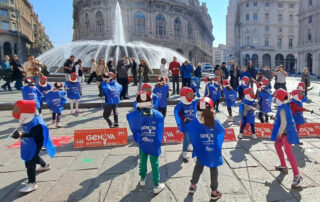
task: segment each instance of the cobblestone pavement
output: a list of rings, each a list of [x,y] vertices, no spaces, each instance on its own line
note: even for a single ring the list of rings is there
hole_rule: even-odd
[[[198,188],[194,196],[188,195],[188,190],[195,160],[191,159],[185,164],[180,157],[183,144],[171,144],[162,146],[162,154],[160,158],[160,164],[161,182],[165,183],[166,189],[157,195],[153,195],[153,186],[151,173],[148,174],[146,188],[138,187],[139,178],[138,169],[138,149],[130,133],[128,145],[119,147],[88,149],[73,149],[72,141],[68,144],[57,148],[57,156],[51,160],[45,152],[40,153],[53,167],[50,171],[38,174],[37,178],[39,189],[27,195],[20,195],[18,190],[26,179],[26,174],[24,163],[20,158],[18,149],[8,149],[8,145],[13,144],[14,140],[6,141],[6,137],[18,126],[17,121],[12,119],[10,111],[0,111],[0,201],[115,201],[205,201],[210,201],[210,182],[209,169],[205,168],[198,184]],[[224,165],[219,168],[219,189],[224,195],[219,201],[315,201],[319,201],[320,195],[320,138],[302,138],[303,146],[293,146],[294,153],[297,159],[299,168],[304,178],[301,189],[295,190],[290,189],[293,176],[291,168],[286,176],[274,170],[274,166],[280,164],[272,142],[268,139],[253,140],[249,138],[233,142],[225,142],[223,146]],[[51,124],[51,115],[49,110],[44,110],[43,116],[49,127],[52,136],[72,136],[75,129],[84,129],[107,128],[106,122],[102,117],[102,109],[97,108],[83,109],[78,116],[68,115],[69,111],[65,109],[62,119],[64,127],[60,129]],[[226,106],[221,104],[217,118],[222,122],[224,126],[233,128],[238,135],[240,118],[238,114],[238,107],[232,108],[236,120],[233,124],[226,122],[227,114]],[[304,106],[319,112],[319,92],[320,86],[318,81],[310,93],[309,100]],[[0,97],[1,102],[12,103],[19,98],[16,92],[1,92]],[[128,127],[125,117],[126,113],[133,108],[119,108],[120,127]],[[169,106],[164,126],[175,126],[173,114],[173,106]],[[308,122],[318,122],[319,117],[313,114],[305,113]],[[290,78],[288,84],[289,89],[295,88],[299,78]],[[151,171],[150,166],[147,171]]]

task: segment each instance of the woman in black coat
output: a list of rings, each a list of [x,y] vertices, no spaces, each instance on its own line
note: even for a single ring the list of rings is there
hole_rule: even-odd
[[[236,92],[239,85],[240,71],[236,63],[233,68],[230,70],[230,74],[231,78],[230,83],[232,87]]]
[[[14,55],[12,61],[11,60],[10,65],[12,72],[12,81],[16,81],[14,86],[17,90],[21,90],[23,77],[23,69],[18,59],[17,55]]]

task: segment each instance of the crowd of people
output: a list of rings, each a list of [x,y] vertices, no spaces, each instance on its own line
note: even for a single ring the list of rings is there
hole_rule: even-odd
[[[196,68],[187,60],[181,65],[174,56],[168,66],[165,59],[161,59],[160,73],[157,77],[154,87],[150,85],[150,77],[151,71],[146,62],[141,60],[139,66],[135,59],[126,57],[121,59],[115,68],[112,59],[106,63],[100,58],[97,65],[93,58],[88,83],[89,85],[95,77],[98,85],[99,97],[105,97],[103,117],[110,128],[118,128],[119,124],[117,108],[123,99],[128,99],[128,87],[131,74],[133,78],[133,85],[138,87],[136,98],[133,104],[134,110],[127,114],[127,120],[134,139],[139,146],[140,168],[140,186],[146,186],[147,160],[150,156],[155,195],[164,189],[165,185],[160,183],[159,162],[164,125],[167,110],[169,93],[171,90],[173,95],[180,94],[180,101],[174,108],[174,115],[177,126],[184,135],[182,150],[182,158],[187,162],[189,158],[188,154],[190,144],[192,144],[193,154],[197,159],[193,172],[189,191],[191,195],[196,191],[199,178],[205,166],[210,168],[211,182],[211,200],[219,199],[222,195],[218,188],[218,167],[223,163],[221,151],[225,133],[225,129],[215,116],[219,111],[219,103],[225,102],[229,115],[228,121],[233,123],[232,107],[239,106],[241,120],[240,131],[238,138],[242,139],[245,126],[249,123],[253,139],[257,139],[255,132],[255,112],[259,112],[259,120],[263,123],[273,121],[273,128],[271,138],[275,142],[275,146],[281,165],[274,168],[279,171],[287,173],[288,169],[284,156],[285,152],[291,165],[294,176],[292,184],[293,189],[298,187],[302,179],[298,169],[296,160],[290,144],[301,144],[298,135],[299,129],[304,122],[303,111],[314,112],[303,108],[303,103],[306,99],[308,86],[310,86],[310,76],[306,67],[301,81],[293,92],[287,92],[286,85],[287,74],[282,66],[276,67],[273,72],[270,67],[260,68],[259,72],[253,66],[251,61],[240,70],[236,63],[232,63],[230,69],[224,64],[215,66],[213,75],[202,78],[201,64],[198,64]],[[64,64],[64,69],[66,81],[64,85],[57,81],[52,87],[45,76],[34,76],[33,71],[26,74],[25,84],[22,88],[23,100],[16,103],[13,114],[23,125],[23,132],[16,131],[14,137],[24,139],[32,137],[40,144],[32,145],[25,144],[25,151],[30,151],[33,146],[33,155],[22,156],[26,163],[29,182],[21,190],[21,192],[29,192],[37,189],[35,178],[36,164],[40,164],[42,170],[48,170],[52,167],[42,160],[39,154],[42,145],[46,145],[49,155],[54,156],[54,148],[51,144],[46,125],[39,114],[41,114],[43,101],[47,102],[49,108],[52,112],[52,124],[62,128],[61,116],[67,97],[70,101],[71,114],[79,114],[79,100],[81,99],[84,82],[84,72],[80,58],[75,63],[75,57],[71,56]],[[277,106],[276,117],[269,116],[273,99]],[[206,82],[203,98],[199,92],[200,84],[202,79]],[[23,69],[28,70],[34,59],[30,56],[29,63],[25,63]],[[275,78],[274,93],[272,93],[271,80]],[[170,71],[173,90],[170,88]],[[46,129],[36,130],[38,126]],[[179,88],[181,76],[182,88]],[[114,121],[110,118],[112,113]],[[257,89],[255,93],[253,86]],[[27,105],[30,109],[26,110]]]

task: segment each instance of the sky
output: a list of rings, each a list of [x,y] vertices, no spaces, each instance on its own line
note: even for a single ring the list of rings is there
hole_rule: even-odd
[[[54,46],[57,46],[66,43],[71,42],[73,33],[73,20],[72,18],[73,10],[72,6],[73,0],[29,0],[33,6],[35,11],[38,15],[40,20],[45,27],[48,35]],[[215,47],[222,43],[222,44],[226,44],[226,19],[228,0],[199,0],[202,2],[206,2],[207,4],[208,10],[213,22],[213,33],[215,37],[214,45]]]

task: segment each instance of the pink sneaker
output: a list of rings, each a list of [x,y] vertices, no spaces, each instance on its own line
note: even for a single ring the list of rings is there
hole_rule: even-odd
[[[73,115],[76,113],[73,111],[71,111],[70,114]]]

